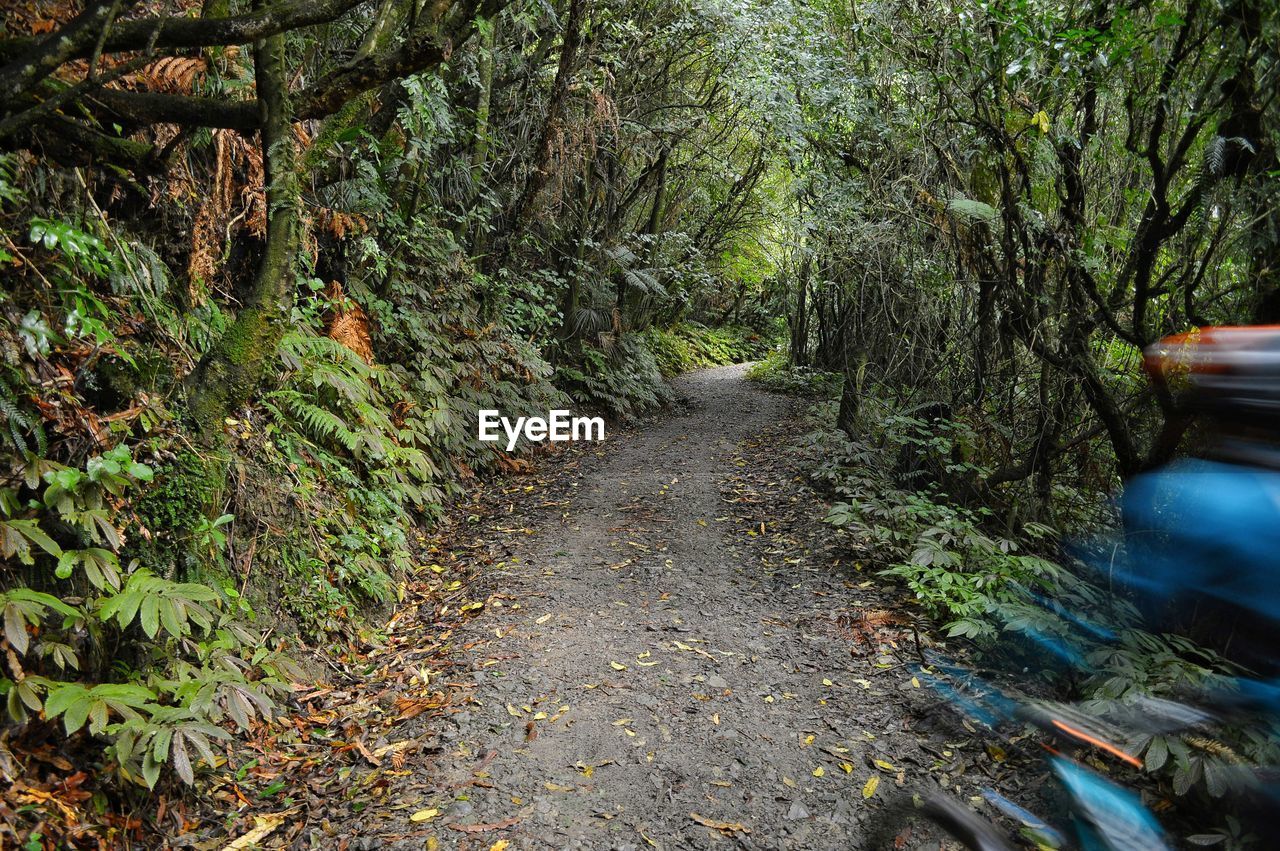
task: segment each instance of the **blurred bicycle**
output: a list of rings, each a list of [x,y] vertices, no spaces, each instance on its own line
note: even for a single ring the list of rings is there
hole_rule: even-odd
[[[1175,699],[1147,697],[1098,708],[1030,699],[1000,688],[955,661],[935,656],[916,675],[966,718],[1005,738],[1003,744],[1021,755],[1028,770],[1050,779],[1039,815],[990,787],[980,793],[994,818],[986,818],[953,797],[933,792],[915,793],[883,813],[867,847],[911,848],[911,823],[928,823],[967,848],[995,851],[1024,847],[1119,851],[1170,848],[1171,841],[1139,791],[1152,786],[1139,755],[1157,736],[1204,744],[1225,726],[1274,731],[1280,718],[1280,659],[1276,642],[1280,612],[1280,438],[1280,327],[1207,328],[1165,339],[1145,352],[1145,364],[1163,398],[1199,421],[1194,454],[1129,481],[1120,502],[1128,559],[1104,566],[1108,584],[1122,586],[1155,631],[1191,633],[1249,673],[1217,678]],[[1215,782],[1230,786],[1229,815],[1213,813],[1219,824],[1224,817],[1231,833],[1200,834],[1195,843],[1233,845],[1252,835],[1261,841],[1275,834],[1274,820],[1280,815],[1280,784],[1275,767],[1238,764],[1216,770]],[[1074,613],[1026,588],[1023,595],[1069,631],[1050,634],[1022,631],[1060,665],[1082,669],[1088,665],[1079,646],[1116,641],[1117,633],[1092,613]],[[1036,730],[1034,752],[1013,743],[1029,728]]]

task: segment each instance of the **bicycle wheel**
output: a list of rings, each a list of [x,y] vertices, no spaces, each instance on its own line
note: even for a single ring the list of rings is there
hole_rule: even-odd
[[[952,797],[932,793],[918,806],[912,796],[905,795],[884,809],[872,823],[862,846],[863,851],[907,851],[914,848],[938,849],[938,838],[953,840],[955,844],[949,847],[974,851],[1018,851],[1019,846],[1005,832]]]

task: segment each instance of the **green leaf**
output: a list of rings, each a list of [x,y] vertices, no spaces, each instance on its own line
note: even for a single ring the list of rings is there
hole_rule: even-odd
[[[59,683],[50,689],[44,703],[44,711],[51,720],[64,712],[77,700],[88,699],[88,690],[76,683]]]
[[[74,566],[78,560],[79,554],[75,551],[64,551],[58,561],[55,570],[55,576],[60,579],[67,579],[71,577]]]
[[[142,601],[141,610],[141,625],[144,632],[149,638],[155,638],[159,629],[159,607],[160,601],[157,596],[148,596]]]
[[[63,717],[66,732],[69,736],[84,726],[95,703],[86,695],[75,701],[67,708]]]

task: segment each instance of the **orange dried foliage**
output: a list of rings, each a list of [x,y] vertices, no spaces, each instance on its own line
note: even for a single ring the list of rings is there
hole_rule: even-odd
[[[326,333],[328,337],[345,346],[371,365],[374,361],[374,354],[370,337],[367,316],[360,306],[346,297],[339,282],[333,280],[326,292],[329,299],[339,306],[330,316]]]
[[[224,235],[235,196],[232,131],[216,130],[213,134],[215,154],[215,169],[214,178],[198,209],[193,223],[191,249],[188,262],[188,276],[192,300],[197,299],[195,281],[211,282],[218,272]]]
[[[207,60],[203,57],[179,56],[167,56],[143,67],[136,76],[139,83],[145,88],[151,91],[178,94],[190,94],[194,91],[196,78],[207,70]]]

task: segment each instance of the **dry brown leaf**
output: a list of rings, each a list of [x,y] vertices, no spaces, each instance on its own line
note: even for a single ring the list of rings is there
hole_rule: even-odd
[[[449,828],[459,832],[470,833],[484,832],[503,829],[517,824],[520,820],[518,817],[511,817],[502,821],[493,823],[463,825],[457,824],[448,824]]]
[[[701,825],[720,832],[727,836],[737,833],[749,834],[750,830],[742,824],[737,822],[730,822],[714,820],[694,812],[690,812],[689,817],[697,823]]]

